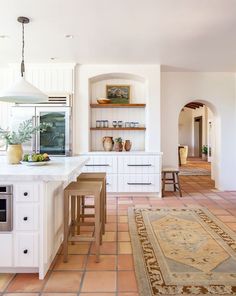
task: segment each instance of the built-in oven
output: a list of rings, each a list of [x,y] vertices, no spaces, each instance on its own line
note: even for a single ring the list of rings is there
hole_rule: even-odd
[[[12,231],[13,227],[13,186],[11,185],[0,185],[0,231]]]

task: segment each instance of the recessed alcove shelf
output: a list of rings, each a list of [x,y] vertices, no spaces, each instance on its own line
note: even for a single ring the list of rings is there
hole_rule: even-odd
[[[143,77],[127,73],[109,73],[97,76],[89,79],[90,111],[90,151],[102,151],[103,149],[102,140],[104,136],[110,136],[114,138],[120,137],[124,140],[131,140],[132,144],[132,151],[145,151],[146,111],[147,83]],[[97,99],[106,97],[106,85],[130,85],[130,104],[98,104]],[[96,127],[96,120],[108,120],[109,124],[109,128]],[[134,128],[129,127],[125,127],[125,122],[138,122],[139,126]],[[123,126],[114,128],[112,125],[112,121],[123,121]]]

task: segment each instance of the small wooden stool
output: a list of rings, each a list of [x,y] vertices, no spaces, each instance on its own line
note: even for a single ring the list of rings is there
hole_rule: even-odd
[[[174,191],[178,190],[180,195],[180,197],[182,197],[182,193],[179,178],[179,170],[175,168],[174,168],[167,167],[162,169],[162,195],[164,198],[165,189],[165,185],[168,184],[173,184],[174,190]],[[172,175],[172,178],[167,178],[167,175],[170,174]]]
[[[105,224],[107,221],[107,202],[106,183],[106,173],[81,173],[77,179],[77,181],[89,181],[87,182],[101,181],[102,183],[102,196],[101,209],[102,211],[101,215],[102,221],[102,231],[104,235],[105,233]],[[83,198],[81,208],[82,206],[82,221],[84,221],[85,216],[86,218],[85,209],[88,208],[94,208],[94,206],[92,205],[86,205],[85,202],[85,198],[84,200]]]
[[[99,262],[100,250],[100,245],[102,242],[102,222],[101,218],[102,182],[85,182],[79,181],[70,183],[64,190],[64,243],[63,247],[64,255],[64,262],[68,262],[68,240],[73,242],[78,241],[84,241],[82,242],[91,241],[95,241],[96,255],[96,262]],[[76,225],[80,226],[86,224],[80,222],[80,207],[81,197],[82,199],[86,196],[93,196],[94,198],[95,217],[94,222],[87,222],[86,225],[95,225],[94,235],[91,237],[83,236],[79,235],[75,236],[75,229]],[[71,222],[69,219],[69,214],[70,210],[69,207],[71,199]],[[77,221],[75,218],[76,201],[77,203]]]

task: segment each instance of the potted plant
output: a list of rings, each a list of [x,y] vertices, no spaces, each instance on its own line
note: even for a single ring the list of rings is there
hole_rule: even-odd
[[[208,150],[208,146],[207,145],[203,145],[202,148],[202,158],[203,160],[207,160]]]
[[[116,138],[115,138],[114,142],[115,141],[114,147],[115,151],[120,152],[122,152],[123,148],[123,145],[122,138],[120,137]]]
[[[8,162],[11,164],[19,164],[22,159],[23,152],[22,145],[24,143],[30,140],[31,139],[33,134],[37,131],[41,131],[41,132],[45,131],[48,125],[44,123],[36,127],[32,125],[34,124],[33,123],[31,119],[20,123],[17,131],[11,131],[0,128],[0,137],[6,141],[7,147],[7,154]]]

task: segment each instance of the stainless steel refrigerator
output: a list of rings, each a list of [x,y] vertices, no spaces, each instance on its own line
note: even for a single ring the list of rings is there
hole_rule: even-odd
[[[36,132],[33,136],[30,142],[23,144],[24,152],[35,153],[48,153],[49,155],[60,156],[70,156],[72,153],[72,109],[71,96],[63,96],[57,97],[49,97],[49,102],[45,104],[29,105],[20,104],[12,107],[11,118],[11,126],[13,130],[18,127],[20,123],[28,119],[32,120],[34,127],[42,123],[50,123],[46,131],[42,132]]]

